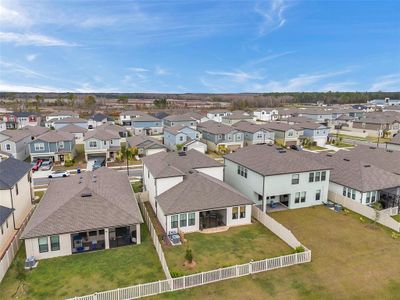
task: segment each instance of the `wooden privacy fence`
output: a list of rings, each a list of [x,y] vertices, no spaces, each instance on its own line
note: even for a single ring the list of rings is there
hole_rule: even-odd
[[[18,230],[8,248],[5,253],[3,257],[0,258],[0,282],[1,282],[5,275],[12,262],[18,251],[21,243],[20,238],[25,227],[28,221],[34,210],[34,208],[32,208],[21,225],[19,230]]]
[[[397,232],[400,232],[400,223],[393,219],[389,214],[379,210],[377,215],[376,210],[366,205],[364,205],[354,200],[350,199],[338,194],[332,192],[328,192],[328,199],[345,207],[353,211],[370,219],[375,220],[379,223]]]
[[[142,297],[154,295],[162,293],[175,291],[203,285],[224,280],[231,279],[284,267],[310,262],[311,260],[311,250],[307,251],[258,261],[223,268],[205,272],[174,278],[143,284],[139,284],[134,286],[96,293],[80,297],[71,298],[68,300],[121,300],[136,299]]]
[[[148,212],[143,202],[142,203],[141,195],[138,195],[138,202],[143,214],[145,222],[146,222],[158,256],[162,267],[164,272],[167,279],[171,278],[170,272],[162,249],[161,243],[160,243],[156,232],[152,223]]]

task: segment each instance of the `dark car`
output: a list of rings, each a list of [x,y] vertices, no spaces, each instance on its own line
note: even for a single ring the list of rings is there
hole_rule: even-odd
[[[291,145],[290,148],[296,151],[301,151],[301,147],[297,145]]]

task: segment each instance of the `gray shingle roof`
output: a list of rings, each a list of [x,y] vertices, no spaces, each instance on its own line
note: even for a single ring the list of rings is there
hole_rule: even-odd
[[[190,170],[194,169],[212,167],[222,167],[223,165],[215,160],[201,153],[196,150],[192,149],[187,152],[185,156],[180,156],[178,152],[163,152],[151,155],[142,159],[143,163],[148,169],[154,178],[160,178],[180,176],[187,174]]]
[[[30,171],[31,167],[28,163],[18,160],[11,157],[7,159],[0,162],[0,190],[8,189],[12,188],[22,177]]]
[[[133,136],[131,137],[126,138],[126,139],[130,147],[134,147],[147,149],[152,148],[152,149],[159,148],[166,148],[166,146],[164,145],[159,141],[151,137],[145,136]]]
[[[254,133],[260,131],[272,131],[272,130],[263,125],[257,124],[251,122],[245,121],[240,121],[233,125],[235,128],[243,132],[245,132]]]
[[[233,131],[238,131],[234,127],[224,124],[219,123],[212,120],[210,120],[203,123],[198,124],[198,129],[200,129],[202,131],[208,132],[214,134],[227,134]]]
[[[21,129],[13,130],[5,130],[1,132],[0,133],[5,135],[9,137],[11,141],[17,142],[29,136],[33,136],[35,137],[49,131],[49,129],[44,127],[36,126],[26,126]]]
[[[101,140],[105,140],[118,139],[120,138],[120,135],[114,130],[107,128],[108,127],[103,128],[103,126],[102,126],[95,128],[96,129],[87,132],[84,136],[84,140],[90,139],[91,138],[95,138]]]
[[[72,123],[87,123],[87,121],[86,119],[71,117],[67,117],[69,118],[65,118],[58,120],[54,121],[55,124],[59,124]]]
[[[235,152],[224,156],[225,159],[232,161],[256,172],[265,176],[284,174],[305,172],[317,170],[327,170],[329,167],[303,155],[300,152],[292,150],[286,150],[282,151],[274,146],[264,145],[252,145],[238,150]]]
[[[72,133],[84,133],[88,131],[87,129],[80,126],[78,126],[74,124],[70,124],[68,125],[63,127],[58,130],[61,131]]]
[[[0,225],[4,224],[5,222],[12,213],[14,210],[11,208],[10,208],[0,205]]]
[[[185,176],[184,181],[173,187],[155,198],[165,214],[166,215],[201,210],[222,208],[239,205],[249,205],[253,203],[243,195],[227,184],[219,180],[200,172],[194,171],[193,173]]]
[[[61,180],[56,180],[51,182],[48,189],[39,204],[28,223],[22,235],[23,239],[56,234],[69,233],[101,228],[127,225],[131,225],[143,222],[138,205],[134,197],[132,189],[128,179],[125,174],[120,173],[114,170],[106,168],[101,168],[93,172],[86,172],[80,175],[68,177]],[[92,193],[91,197],[82,197],[82,193]],[[93,182],[95,174],[97,182]]]
[[[55,130],[52,130],[42,135],[38,136],[36,140],[32,141],[33,142],[37,140],[40,140],[48,142],[70,141],[74,140],[74,136],[73,134],[68,132]]]

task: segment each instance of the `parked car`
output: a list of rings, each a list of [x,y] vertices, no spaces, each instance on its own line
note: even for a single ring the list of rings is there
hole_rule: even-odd
[[[39,159],[35,162],[34,163],[34,164],[32,168],[32,170],[33,172],[38,171],[41,165],[42,165],[42,161],[43,160]]]
[[[105,159],[99,159],[95,160],[95,161],[93,165],[93,170],[95,170],[101,167],[105,166]]]
[[[297,151],[301,151],[302,150],[300,146],[296,145],[291,145],[290,148]]]
[[[49,178],[53,178],[66,177],[70,176],[70,172],[65,170],[57,170],[59,171],[55,171],[51,173],[48,177]]]
[[[46,171],[51,170],[52,166],[52,161],[48,160],[49,161],[43,161],[41,165],[40,170]]]

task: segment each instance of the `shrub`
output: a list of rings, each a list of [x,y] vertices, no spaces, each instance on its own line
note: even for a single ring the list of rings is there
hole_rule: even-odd
[[[180,272],[175,271],[171,271],[170,273],[172,278],[176,278],[184,276],[184,274]]]
[[[298,246],[294,249],[294,253],[300,253],[305,252],[305,250],[303,246]]]
[[[193,257],[192,250],[188,247],[186,250],[185,259],[190,263],[192,263],[193,259]]]
[[[65,167],[69,167],[73,166],[74,162],[74,160],[66,160],[64,164]]]

